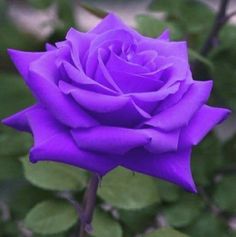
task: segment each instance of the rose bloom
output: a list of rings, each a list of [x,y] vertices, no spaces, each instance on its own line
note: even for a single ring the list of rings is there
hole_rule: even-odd
[[[167,30],[158,38],[148,38],[123,24],[121,20],[113,14],[109,14],[104,20],[89,32],[83,33],[71,28],[67,34],[65,40],[54,45],[46,45],[46,52],[25,52],[13,50],[9,50],[10,56],[37,101],[34,105],[10,117],[3,120],[5,124],[21,131],[32,133],[34,138],[34,144],[30,151],[30,158],[31,162],[44,161],[50,161],[61,162],[80,167],[103,176],[109,171],[119,166],[172,182],[183,187],[189,191],[195,192],[196,188],[192,178],[190,165],[191,151],[193,146],[198,144],[213,127],[226,118],[229,113],[228,109],[215,108],[205,104],[212,88],[212,81],[193,81],[188,60],[188,52],[186,42],[170,42]]]

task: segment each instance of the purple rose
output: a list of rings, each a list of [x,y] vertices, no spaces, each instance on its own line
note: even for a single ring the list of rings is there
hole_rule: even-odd
[[[56,43],[55,46],[47,45],[47,51],[38,53],[9,50],[11,58],[36,99],[36,104],[4,120],[5,124],[19,130],[32,133],[34,138],[34,144],[30,152],[30,160],[34,162],[46,160],[61,162],[80,167],[102,175],[120,165],[129,169],[169,181],[179,185],[190,191],[196,191],[190,168],[190,159],[192,146],[197,145],[209,131],[229,114],[229,110],[205,105],[212,88],[212,81],[193,81],[189,65],[186,42],[170,42],[167,30],[157,39],[145,37],[125,25],[114,14],[109,14],[101,23],[92,30],[86,33],[80,32],[72,28],[68,32],[64,41]]]

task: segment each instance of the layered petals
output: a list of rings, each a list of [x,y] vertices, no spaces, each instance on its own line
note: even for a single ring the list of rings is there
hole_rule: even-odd
[[[84,149],[90,151],[102,153],[122,155],[131,150],[149,143],[151,139],[148,135],[141,131],[132,129],[116,127],[104,126],[99,126],[89,129],[75,129],[71,131],[72,134],[79,148]]]
[[[180,127],[186,126],[189,122],[192,117],[197,111],[207,100],[210,94],[210,92],[212,88],[212,81],[195,81],[195,83],[191,85],[190,89],[186,92],[182,99],[175,105],[154,116],[148,121],[145,124],[167,131],[170,131]]]
[[[27,84],[32,91],[35,96],[47,109],[57,120],[70,127],[84,127],[93,126],[98,123],[92,118],[84,111],[71,99],[64,95],[54,83],[50,81],[38,74],[34,72],[30,72],[30,79]]]

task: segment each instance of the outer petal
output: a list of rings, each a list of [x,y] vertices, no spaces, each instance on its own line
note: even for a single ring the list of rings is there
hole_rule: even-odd
[[[100,127],[96,127],[89,129],[76,129],[72,130],[72,134],[79,148],[84,149],[90,151],[105,153],[112,154],[117,154],[121,155],[125,153],[134,148],[142,146],[150,142],[150,137],[146,134],[141,131],[133,129],[114,127],[98,126]]]
[[[196,192],[196,188],[194,182],[192,178],[190,164],[191,149],[188,149],[180,151],[171,153],[167,153],[155,155],[153,154],[147,153],[137,150],[138,151],[128,153],[124,159],[122,165],[123,166],[134,171],[135,171],[163,179],[176,184],[182,187],[191,192]]]
[[[186,93],[182,99],[175,105],[169,108],[158,114],[148,121],[145,123],[147,124],[161,129],[166,131],[170,131],[174,129],[179,128],[188,124],[188,123],[192,117],[197,111],[207,100],[209,96],[212,86],[212,81],[195,81],[195,82]]]
[[[216,125],[223,121],[229,115],[230,111],[227,109],[211,107],[204,104],[194,116],[186,128],[182,131],[180,139],[180,146],[181,150],[184,147],[189,146],[196,145],[206,136],[209,131],[213,129]]]
[[[30,132],[31,132],[30,126],[29,126],[27,117],[27,113],[38,108],[40,106],[38,105],[34,105],[21,111],[2,120],[2,123],[6,125],[21,131]]]
[[[16,67],[24,79],[27,79],[28,77],[28,72],[30,64],[44,55],[44,52],[27,52],[10,49],[8,49],[8,52],[11,58],[11,59],[14,63]]]
[[[69,132],[67,128],[63,126],[54,119],[47,111],[42,108],[38,108],[27,113],[27,117],[34,137],[35,143],[34,147],[30,150],[30,158],[32,162],[44,160],[54,161],[61,162],[81,167],[91,171],[99,173],[101,175],[103,175],[118,164],[118,159],[110,157],[102,156],[80,150],[74,142],[72,137]]]
[[[30,79],[27,83],[30,88],[33,92],[36,97],[47,109],[55,118],[64,124],[70,127],[88,127],[93,126],[98,123],[92,118],[77,105],[73,100],[62,94],[58,87],[52,82],[34,72],[30,72]]]
[[[169,29],[165,29],[167,30],[163,31],[161,35],[157,38],[158,40],[169,41],[170,39],[170,30]]]

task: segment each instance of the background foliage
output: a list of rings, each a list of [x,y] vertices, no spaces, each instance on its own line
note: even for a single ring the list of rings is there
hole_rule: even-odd
[[[236,237],[236,136],[232,135],[223,141],[213,132],[193,151],[192,166],[193,172],[199,191],[198,195],[189,194],[174,185],[139,174],[135,174],[120,168],[107,175],[102,181],[98,194],[96,211],[93,222],[92,237],[131,237],[135,236],[150,237],[204,237],[208,236],[221,237]],[[28,150],[33,141],[29,135],[16,132],[1,125],[0,130],[0,237],[7,237],[51,237],[72,237],[76,231],[78,215],[75,206],[75,201],[81,201],[88,178],[88,174],[82,170],[60,164],[48,163],[30,164],[27,155]],[[144,35],[155,37],[168,27],[172,33],[172,39],[187,39],[190,48],[189,53],[191,62],[201,62],[201,67],[194,75],[200,80],[212,78],[215,84],[214,91],[210,103],[230,107],[234,112],[236,108],[236,43],[236,25],[226,24],[222,29],[215,46],[205,58],[198,53],[206,38],[208,33],[212,26],[215,14],[209,7],[195,0],[152,0],[149,6],[147,13],[136,16],[136,28]],[[0,119],[5,117],[33,103],[32,97],[21,80],[10,62],[6,52],[6,48],[15,48],[35,51],[43,49],[45,41],[57,41],[63,38],[69,26],[75,26],[82,30],[83,26],[77,23],[72,13],[75,2],[63,0],[56,1],[59,23],[54,25],[53,30],[46,39],[41,40],[19,28],[8,14],[12,3],[19,7],[26,6],[32,9],[43,11],[53,3],[49,0],[7,1],[0,0],[0,9]],[[85,2],[78,7],[86,9],[92,15],[103,17],[105,13],[103,9],[99,9]],[[164,12],[162,19],[157,17],[156,12]],[[119,1],[122,7],[126,7],[127,1]]]

